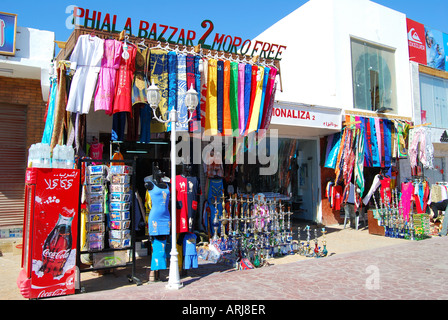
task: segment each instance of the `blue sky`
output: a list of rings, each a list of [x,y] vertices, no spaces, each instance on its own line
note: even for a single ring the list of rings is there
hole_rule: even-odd
[[[18,13],[18,26],[28,27],[55,32],[56,41],[66,41],[72,30],[67,29],[66,21],[70,14],[65,12],[68,6],[73,5],[92,10],[100,11],[104,14],[117,15],[118,19],[117,26],[123,27],[128,17],[132,18],[132,23],[136,25],[133,29],[138,29],[138,24],[140,20],[182,28],[196,31],[199,38],[206,29],[201,27],[201,21],[208,19],[214,22],[213,34],[217,33],[240,37],[244,40],[254,38],[270,26],[304,4],[307,0],[228,0],[224,1],[208,0],[185,0],[181,1],[171,0],[130,0],[126,1],[108,0],[17,0],[15,1],[4,1],[0,6],[0,12]],[[375,2],[403,13],[409,18],[437,30],[448,33],[448,0],[375,0]]]

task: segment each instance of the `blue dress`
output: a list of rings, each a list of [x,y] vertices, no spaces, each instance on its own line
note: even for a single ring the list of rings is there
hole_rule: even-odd
[[[170,235],[170,221],[169,202],[170,194],[169,187],[163,188],[158,187],[156,184],[152,183],[153,187],[151,190],[147,190],[145,200],[145,206],[148,211],[149,209],[148,224],[148,232],[150,236],[165,235]]]

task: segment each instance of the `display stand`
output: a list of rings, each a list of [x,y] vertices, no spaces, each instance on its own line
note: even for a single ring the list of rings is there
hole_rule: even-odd
[[[131,194],[130,201],[130,215],[131,219],[130,226],[130,246],[122,248],[107,248],[105,247],[99,250],[83,250],[81,247],[81,236],[78,237],[76,261],[79,272],[78,275],[78,282],[79,284],[77,290],[79,294],[85,291],[81,286],[80,273],[87,272],[112,269],[122,267],[127,267],[131,266],[131,274],[127,276],[129,282],[133,282],[138,285],[142,285],[142,281],[136,277],[136,269],[135,232],[135,185],[135,176],[136,164],[135,160],[108,160],[86,159],[78,159],[78,168],[82,169],[84,163],[88,165],[93,163],[98,164],[103,164],[120,163],[132,167],[132,173],[130,179]],[[81,254],[104,254],[116,252],[124,252],[130,250],[131,254],[129,257],[129,261],[123,264],[106,263],[100,266],[95,266],[93,260],[91,266],[83,269],[80,268],[81,262]],[[78,234],[81,235],[81,198],[83,185],[81,182],[79,195],[80,195],[79,205],[78,226]],[[81,173],[87,178],[86,172]]]

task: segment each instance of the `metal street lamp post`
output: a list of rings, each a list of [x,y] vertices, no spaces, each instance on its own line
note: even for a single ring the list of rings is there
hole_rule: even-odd
[[[156,114],[161,98],[159,89],[153,82],[147,89],[147,99],[149,104],[153,111],[154,117],[158,122],[165,123],[171,123],[171,134],[170,138],[171,144],[171,215],[172,219],[171,224],[171,238],[172,236],[170,256],[169,279],[167,286],[168,289],[179,289],[183,286],[180,282],[178,259],[178,253],[176,245],[177,241],[176,236],[177,228],[176,191],[176,124],[184,125],[192,120],[193,112],[196,108],[199,102],[196,90],[194,90],[193,85],[187,92],[185,98],[185,104],[189,113],[189,117],[184,121],[179,121],[179,112],[173,109],[169,111],[169,117],[166,121]]]

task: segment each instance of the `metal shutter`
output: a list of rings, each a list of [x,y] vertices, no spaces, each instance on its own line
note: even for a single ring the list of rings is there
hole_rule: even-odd
[[[0,104],[0,202],[0,227],[15,226],[22,226],[23,222],[24,202],[24,184],[27,161],[26,138],[26,106],[18,105],[10,105]]]

